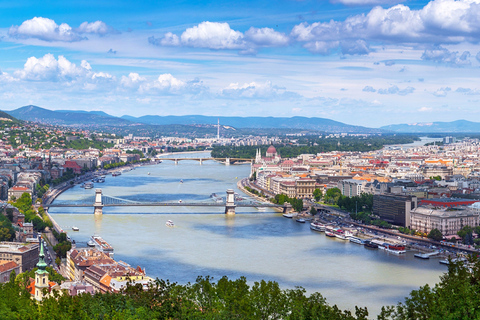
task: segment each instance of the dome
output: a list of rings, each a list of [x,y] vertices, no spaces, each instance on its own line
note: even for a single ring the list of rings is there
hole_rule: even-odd
[[[272,145],[267,149],[266,154],[267,157],[271,157],[276,156],[277,152],[275,147]]]

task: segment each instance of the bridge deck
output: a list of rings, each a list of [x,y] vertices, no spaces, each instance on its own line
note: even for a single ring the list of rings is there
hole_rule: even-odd
[[[188,206],[211,207],[225,207],[226,203],[188,203],[184,202],[180,203],[155,203],[132,203],[110,204],[103,204],[104,207],[124,206],[128,207],[139,206],[156,206],[160,207],[173,206]],[[73,203],[69,204],[61,203],[57,204],[51,203],[53,204],[44,204],[44,207],[92,207],[95,205],[92,203],[77,204]],[[256,204],[254,203],[248,204],[236,203],[235,206],[238,207],[282,207],[284,206],[273,204],[266,204],[260,203]]]

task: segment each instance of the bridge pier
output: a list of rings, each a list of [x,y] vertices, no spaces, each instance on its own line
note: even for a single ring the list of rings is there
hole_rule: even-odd
[[[178,165],[178,159],[175,159],[174,161],[175,165]]]
[[[102,215],[103,213],[102,193],[102,190],[100,189],[96,189],[95,193],[94,212],[95,215]]]
[[[203,163],[202,159],[200,157],[199,162],[201,166]]]
[[[226,158],[225,161],[225,165],[228,166],[230,165],[230,158]]]
[[[225,214],[230,215],[234,215],[235,213],[235,206],[236,208],[235,201],[234,190],[232,189],[228,189],[227,192],[226,203],[225,210]]]
[[[293,211],[293,208],[291,204],[286,202],[285,203],[283,207],[283,213],[289,213]]]

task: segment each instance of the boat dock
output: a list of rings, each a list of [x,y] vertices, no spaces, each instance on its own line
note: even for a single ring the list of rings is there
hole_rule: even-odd
[[[438,251],[433,251],[435,252],[426,253],[422,253],[414,254],[414,257],[422,259],[428,259],[432,256],[435,256],[441,253]]]

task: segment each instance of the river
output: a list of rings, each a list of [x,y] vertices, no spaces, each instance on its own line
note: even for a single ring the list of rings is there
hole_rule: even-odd
[[[446,268],[438,263],[438,259],[422,260],[415,259],[412,252],[399,256],[336,239],[332,239],[311,231],[308,224],[300,224],[272,210],[261,212],[254,208],[237,208],[236,216],[225,216],[223,208],[187,207],[105,207],[103,216],[95,217],[92,208],[52,208],[48,211],[56,221],[80,245],[85,245],[91,235],[98,234],[115,248],[115,260],[123,260],[134,267],[138,265],[146,269],[147,275],[181,283],[194,282],[198,275],[211,275],[217,280],[225,275],[232,279],[244,276],[252,283],[261,279],[278,281],[283,288],[304,287],[310,293],[319,291],[331,305],[336,304],[341,308],[353,310],[355,305],[368,307],[371,315],[378,313],[382,305],[391,305],[403,300],[412,290],[426,284],[434,285]],[[237,180],[249,175],[250,165],[235,165],[227,166],[211,161],[206,161],[201,165],[195,161],[180,161],[177,166],[169,160],[160,164],[140,167],[116,177],[108,176],[103,184],[97,183],[94,189],[86,190],[76,186],[60,195],[58,200],[73,200],[93,195],[95,188],[101,188],[105,195],[140,201],[211,201],[209,197],[213,192],[224,197],[226,189],[231,188],[241,193],[236,186]],[[165,227],[165,221],[171,219],[175,224],[174,228]],[[185,155],[190,157],[209,156],[204,153]],[[81,230],[77,232],[70,231],[73,225]]]

